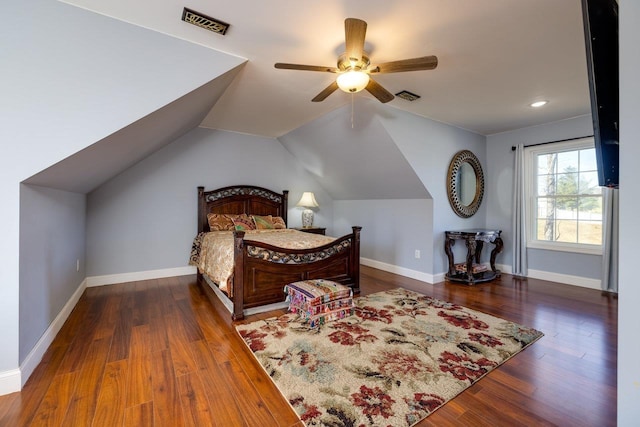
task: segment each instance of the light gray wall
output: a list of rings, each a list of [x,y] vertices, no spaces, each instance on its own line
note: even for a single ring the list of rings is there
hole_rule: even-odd
[[[433,230],[432,216],[428,214],[433,211],[433,201],[429,199],[415,199],[411,200],[396,199],[392,200],[366,200],[334,201],[334,229],[341,235],[351,231],[351,225],[359,225],[363,227],[361,238],[361,257],[416,271],[429,273],[433,271],[432,260],[432,248]],[[420,259],[415,259],[415,250],[420,250],[421,255]]]
[[[20,182],[59,161],[152,112],[241,63],[241,59],[220,53],[53,0],[0,1],[0,16],[7,17],[0,29],[0,49],[4,66],[0,67],[0,139],[4,145],[0,162],[0,198],[3,203],[0,218],[5,230],[0,245],[0,339],[4,348],[0,353],[0,373],[7,373],[13,385],[19,376],[19,324]]]
[[[284,138],[282,144],[275,140],[225,132],[197,129],[136,165],[90,194],[88,204],[88,276],[95,276],[184,266],[195,228],[195,186],[219,187],[239,183],[253,184],[268,181],[263,186],[274,189],[290,188],[290,226],[300,225],[300,211],[294,207],[302,191],[314,191],[320,205],[315,214],[315,225],[328,227],[327,234],[340,235],[348,233],[352,225],[363,225],[363,256],[382,262],[430,274],[444,273],[446,266],[442,235],[445,229],[479,227],[484,225],[484,207],[471,219],[461,219],[455,215],[448,203],[445,183],[449,163],[454,154],[461,149],[472,149],[483,163],[483,137],[394,109],[379,112],[377,104],[363,104],[372,115],[352,137],[339,115],[330,120],[323,118]],[[411,188],[413,178],[420,184],[413,190],[418,198],[360,200],[376,191],[376,179],[390,180],[403,195]],[[339,200],[344,190],[336,197],[322,186],[334,179],[335,163],[344,163],[343,170],[353,163],[352,175],[342,177],[347,194],[359,200]],[[390,128],[402,140],[408,156],[380,123],[381,116],[392,121]],[[358,155],[363,149],[340,148],[347,144],[368,145],[370,158]],[[141,241],[158,251],[153,256],[140,254]],[[435,202],[425,198],[428,194],[425,183],[441,198]],[[462,260],[466,249],[458,244],[453,250]],[[386,170],[385,160],[392,158],[392,171]],[[439,203],[440,212],[433,215],[435,203]],[[414,258],[415,250],[421,250],[421,259]],[[420,181],[415,170],[420,171],[426,181]],[[374,147],[381,147],[384,154],[379,156]],[[441,224],[435,224],[434,218],[441,218]],[[417,232],[414,224],[421,224]]]
[[[512,217],[514,154],[511,147],[518,144],[529,145],[533,144],[593,135],[591,116],[587,115],[575,118],[493,135],[487,137],[487,178],[488,187],[493,189],[487,196],[486,204],[487,208],[487,227],[502,227],[505,244],[499,263],[512,266],[513,248],[509,243],[513,241],[513,235],[511,223]],[[571,275],[593,279],[600,279],[602,256],[536,249],[528,249],[528,269]]]
[[[289,190],[289,226],[301,226],[301,209],[294,207],[304,191],[313,191],[320,207],[315,210],[315,225],[328,227],[328,233],[332,233],[333,211],[332,200],[281,144],[274,139],[206,129],[196,128],[181,138],[117,176],[89,194],[87,212],[87,276],[95,276],[162,269],[186,266],[191,245],[196,233],[197,201],[197,185],[204,185],[208,190],[235,184],[259,185],[276,191]]]
[[[446,271],[446,257],[444,253],[444,231],[448,229],[479,228],[485,225],[485,204],[483,203],[478,213],[469,219],[462,219],[455,214],[449,205],[446,189],[446,177],[449,164],[455,153],[463,149],[469,149],[477,155],[481,163],[485,163],[485,137],[378,103],[357,98],[352,116],[349,106],[339,109],[280,138],[283,143],[317,179],[334,199],[336,208],[334,224],[371,224],[363,232],[363,256],[379,261],[431,274],[440,274]],[[465,256],[466,248],[459,245],[453,249],[457,259]],[[431,228],[418,231],[403,222]],[[421,258],[416,261],[414,254],[416,249],[421,250]],[[399,219],[400,226],[388,220],[392,216]],[[488,258],[489,250],[482,256]]]
[[[446,180],[449,165],[455,153],[466,148],[471,151],[478,157],[486,176],[487,172],[485,153],[485,137],[480,135],[395,109],[389,107],[380,118],[382,124],[432,196],[432,207],[430,212],[425,212],[425,223],[433,223],[430,252],[423,255],[432,259],[432,269],[426,272],[435,275],[445,273],[447,268],[447,260],[444,250],[444,231],[449,230],[479,228],[485,228],[487,202],[483,201],[478,212],[470,218],[459,218],[448,203]],[[464,258],[467,249],[460,245],[455,245],[454,250],[456,261]],[[485,185],[485,195],[494,191],[491,186]],[[488,258],[490,251],[484,250],[483,261]],[[413,231],[406,231],[406,238]],[[497,225],[500,229],[505,226]],[[429,264],[425,262],[425,267]]]
[[[19,310],[20,325],[19,336],[19,363],[23,362],[25,358],[85,278],[85,233],[86,195],[35,186],[22,185],[20,195],[20,287]],[[78,261],[80,271],[76,270]]]
[[[640,317],[638,313],[640,305],[640,286],[637,273],[638,263],[637,243],[640,239],[640,227],[638,227],[638,212],[640,212],[640,193],[638,160],[640,156],[640,81],[637,74],[640,69],[640,25],[640,2],[633,0],[620,0],[620,127],[620,254],[618,340],[618,426],[623,427],[637,426],[640,419],[640,364],[637,359],[640,352],[640,342],[638,338],[640,329]]]

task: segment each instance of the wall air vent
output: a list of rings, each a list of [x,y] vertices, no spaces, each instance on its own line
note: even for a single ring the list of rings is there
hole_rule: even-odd
[[[184,7],[182,17],[181,19],[186,22],[195,25],[213,32],[224,36],[230,25],[226,23],[190,9]]]
[[[408,101],[414,101],[420,98],[420,96],[416,94],[410,92],[406,90],[403,90],[403,91],[396,93],[395,96]]]

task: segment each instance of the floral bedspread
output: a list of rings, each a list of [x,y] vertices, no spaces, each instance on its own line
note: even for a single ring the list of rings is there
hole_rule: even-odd
[[[224,292],[231,297],[233,296],[232,282],[233,284],[234,250],[233,244],[234,240],[232,231],[216,231],[212,232],[201,233],[194,239],[189,264],[198,267],[199,271],[207,275]],[[251,230],[245,232],[245,240],[257,241],[286,249],[307,249],[321,246],[333,242],[335,238],[327,236],[302,232],[290,229],[270,229],[268,230]]]

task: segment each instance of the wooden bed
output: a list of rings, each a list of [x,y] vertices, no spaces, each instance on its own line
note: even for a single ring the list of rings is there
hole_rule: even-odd
[[[244,319],[244,310],[285,301],[285,295],[283,289],[286,284],[305,279],[325,278],[352,287],[354,294],[359,294],[360,238],[361,227],[353,226],[352,233],[339,238],[326,245],[310,249],[285,249],[255,241],[245,240],[245,231],[234,231],[234,252],[232,312],[232,320]],[[198,233],[210,231],[207,217],[208,213],[227,214],[269,215],[282,217],[287,222],[288,191],[277,193],[261,187],[241,185],[205,191],[204,187],[198,187]],[[198,270],[198,282],[206,290],[210,286],[200,270]],[[222,292],[216,288],[216,293],[219,297]]]

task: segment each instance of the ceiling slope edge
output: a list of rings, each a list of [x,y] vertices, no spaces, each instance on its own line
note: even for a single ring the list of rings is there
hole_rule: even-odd
[[[99,186],[180,137],[199,125],[237,75],[244,64],[243,63],[157,110],[38,173],[23,181],[24,183],[84,194],[88,193]]]
[[[349,105],[337,109],[278,138],[280,142],[314,177],[334,200],[431,199],[430,193],[380,122],[378,115],[385,111],[376,107],[377,102],[358,98],[353,106]]]

